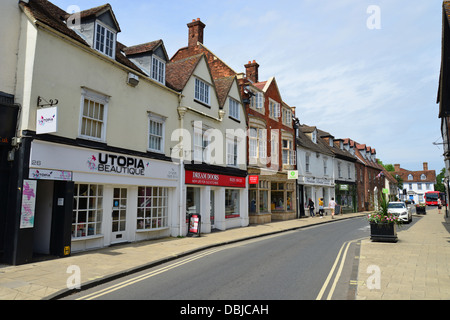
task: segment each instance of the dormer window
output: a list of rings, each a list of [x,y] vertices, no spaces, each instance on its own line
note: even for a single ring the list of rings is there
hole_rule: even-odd
[[[334,142],[333,138],[330,137],[329,140],[329,146],[332,147],[334,146]]]
[[[95,49],[100,52],[113,59],[115,55],[116,33],[111,30],[103,24],[98,21],[96,23],[95,42],[94,40],[95,45]]]
[[[152,56],[152,78],[156,81],[160,83],[165,84],[166,64],[163,60],[156,56]]]
[[[425,174],[422,174],[421,176],[421,180],[426,180],[427,178]]]
[[[317,143],[317,132],[315,131],[312,132],[312,136],[311,138],[313,143]]]
[[[413,175],[411,174],[408,175],[408,179],[409,181],[413,180]]]

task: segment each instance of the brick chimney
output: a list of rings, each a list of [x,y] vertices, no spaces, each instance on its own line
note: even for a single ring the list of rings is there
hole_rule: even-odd
[[[425,162],[423,164],[423,169],[424,171],[428,171],[428,164],[429,163]]]
[[[259,80],[259,63],[258,65],[254,59],[252,63],[250,60],[246,66],[245,64],[246,72],[246,77],[251,81],[256,84]]]
[[[200,21],[200,18],[195,19],[192,22],[187,25],[189,29],[189,33],[188,46],[191,47],[196,46],[198,42],[199,42],[203,44],[204,38],[204,30],[206,26],[205,24]]]
[[[395,171],[400,171],[400,164],[396,164],[394,165]]]

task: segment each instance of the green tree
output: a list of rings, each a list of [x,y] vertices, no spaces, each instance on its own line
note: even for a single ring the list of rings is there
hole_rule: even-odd
[[[438,174],[436,178],[437,182],[435,185],[435,191],[445,192],[445,186],[443,182],[443,180],[445,177],[446,170],[444,167],[439,174]]]

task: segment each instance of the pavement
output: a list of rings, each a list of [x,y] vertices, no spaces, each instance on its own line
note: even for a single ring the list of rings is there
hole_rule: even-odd
[[[0,266],[0,300],[49,300],[58,298],[73,292],[67,287],[74,284],[73,279],[78,269],[81,277],[81,288],[84,289],[194,253],[220,246],[274,234],[286,232],[324,223],[333,223],[341,220],[366,216],[367,212],[337,215],[333,220],[330,216],[308,218],[257,225],[206,234],[199,237],[171,238],[128,244],[75,254],[67,258],[43,261],[21,266]],[[432,209],[415,224],[407,230],[400,230],[398,234],[399,239],[398,243],[374,243],[367,239],[362,240],[356,294],[356,300],[371,300],[450,299],[450,220],[446,220],[445,214],[438,214],[436,209]],[[378,273],[372,274],[367,272],[373,270],[372,266],[377,266]],[[374,275],[378,277],[377,281],[373,281]]]

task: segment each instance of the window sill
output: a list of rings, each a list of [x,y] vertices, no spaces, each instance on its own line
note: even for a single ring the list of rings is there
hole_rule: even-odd
[[[93,240],[97,239],[104,238],[104,235],[95,235],[93,236],[81,237],[73,238],[73,236],[71,242],[77,242],[82,241]]]
[[[208,104],[199,100],[195,99],[193,101],[201,105],[210,109],[211,109],[211,106]]]
[[[136,230],[136,233],[145,233],[159,231],[167,230],[170,228],[168,227],[163,227],[159,228],[151,229],[146,229]]]
[[[230,116],[229,115],[229,119],[230,119],[238,123],[240,123],[242,122],[238,119],[234,117]]]

